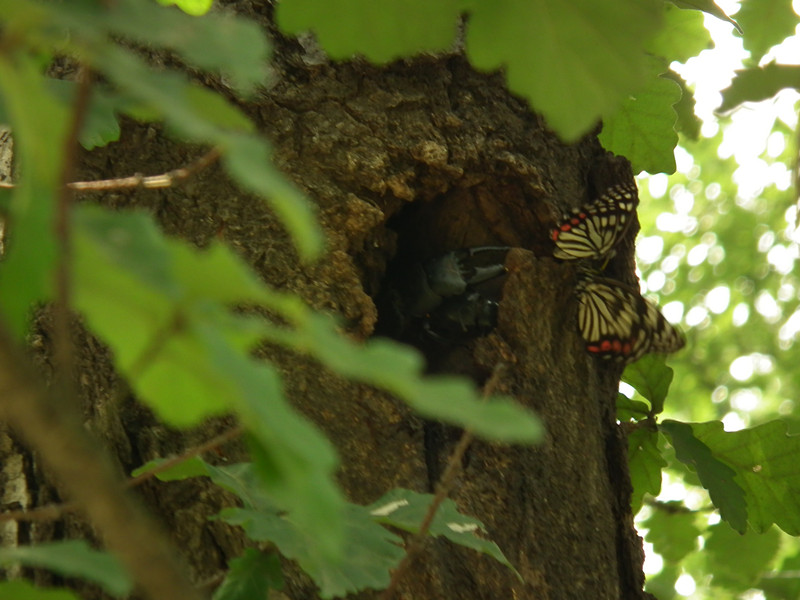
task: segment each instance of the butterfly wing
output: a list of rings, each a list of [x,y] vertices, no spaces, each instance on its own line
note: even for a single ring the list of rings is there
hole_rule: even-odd
[[[588,352],[604,358],[627,362],[633,362],[643,354],[643,349],[647,347],[646,331],[640,327],[641,319],[639,313],[640,306],[636,296],[620,286],[610,285],[604,280],[596,278],[584,281],[578,287],[578,324]]]
[[[652,352],[668,354],[676,352],[683,348],[686,342],[685,338],[680,330],[669,322],[663,315],[655,304],[643,298],[646,308],[643,318],[643,325],[650,333],[651,340],[648,352]]]
[[[683,347],[685,341],[680,331],[668,322],[655,305],[641,296],[638,291],[612,279],[597,277],[587,277],[577,286],[578,300],[578,323],[580,332],[585,341],[587,351],[594,355],[628,364],[634,362],[648,352],[671,353]]]
[[[638,192],[634,182],[614,185],[588,206],[575,210],[572,214],[565,216],[562,222],[553,232],[553,240],[556,246],[554,253],[554,257],[569,260],[588,258],[603,258],[619,241],[629,225],[638,202]]]

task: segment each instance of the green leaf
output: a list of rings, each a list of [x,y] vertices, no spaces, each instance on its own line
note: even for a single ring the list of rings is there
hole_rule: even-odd
[[[677,118],[675,129],[678,133],[683,135],[691,140],[696,141],[699,139],[702,125],[702,122],[695,113],[695,100],[693,94],[682,77],[673,71],[669,70],[661,76],[667,78],[673,81],[680,87],[682,96],[679,102],[673,105]]]
[[[83,126],[79,135],[79,141],[84,148],[90,150],[96,147],[105,146],[110,142],[119,140],[120,128],[115,112],[121,108],[122,104],[119,99],[106,88],[95,83],[92,89],[88,108]],[[74,81],[55,79],[47,79],[48,87],[56,97],[58,97],[65,106],[73,106],[78,84]]]
[[[668,435],[675,449],[677,458],[682,462],[693,467],[696,471],[702,485],[708,490],[712,501],[719,511],[722,518],[728,522],[736,531],[743,533],[747,528],[748,504],[745,492],[734,478],[738,473],[719,458],[719,443],[713,444],[714,451],[694,432],[701,431],[711,438],[712,432],[724,434],[721,422],[702,424],[688,424],[666,419],[659,427]]]
[[[796,501],[800,494],[800,473],[796,467],[800,462],[800,436],[786,434],[786,423],[779,421],[772,421],[759,426],[734,432],[723,432],[722,424],[717,422],[692,424],[695,436],[713,451],[714,455],[735,469],[737,481],[746,493],[747,510],[750,526],[756,532],[765,532],[773,523],[791,535],[800,535],[800,514]]]
[[[487,439],[512,443],[537,443],[544,438],[544,429],[540,421],[530,412],[509,397],[497,396],[485,401],[476,397],[472,383],[463,378],[442,376],[427,378],[412,385],[405,384],[401,389],[404,400],[422,416],[470,429],[477,435]]]
[[[390,580],[390,570],[395,568],[404,554],[401,538],[374,522],[364,507],[347,505],[345,516],[346,544],[338,561],[321,560],[316,550],[316,537],[298,531],[294,526],[291,519],[277,513],[244,508],[229,508],[222,511],[219,517],[229,524],[242,526],[247,536],[256,541],[269,541],[275,544],[284,556],[295,560],[314,580],[319,587],[321,598],[330,598],[367,589],[384,589]]]
[[[245,508],[272,513],[277,513],[278,509],[268,497],[268,493],[254,468],[252,463],[241,463],[220,467],[216,467],[206,463],[205,467],[208,475],[214,483],[236,495],[241,499]]]
[[[771,98],[785,87],[800,90],[800,66],[792,65],[780,65],[772,62],[764,66],[737,71],[730,86],[722,91],[723,101],[718,111],[722,113],[729,111],[745,102],[757,102]]]
[[[181,462],[157,474],[155,478],[165,482],[183,480],[191,477],[204,476],[209,476],[209,472],[208,465],[199,457],[195,456]],[[159,458],[150,461],[132,471],[131,476],[137,477],[154,469],[171,459]]]
[[[188,16],[177,11],[160,7],[150,1],[134,0],[120,0],[100,9],[92,3],[65,3],[49,10],[62,25],[70,27],[81,38],[98,42],[109,35],[121,36],[145,45],[158,47],[175,51],[191,66],[213,73],[220,73],[229,84],[246,94],[264,83],[269,57],[269,49],[264,31],[253,21],[225,12],[218,12],[199,18]]]
[[[0,90],[15,138],[15,160],[19,167],[20,178],[11,195],[4,245],[6,250],[0,268],[0,288],[6,292],[0,295],[0,312],[13,333],[20,337],[24,334],[33,304],[50,299],[57,255],[56,241],[54,235],[55,204],[58,196],[62,166],[62,152],[68,119],[65,107],[50,94],[34,60],[19,56],[14,63],[3,54],[0,58]]]
[[[266,328],[265,318],[231,313],[228,306],[247,301],[276,307],[282,305],[240,258],[218,243],[201,252],[178,241],[163,239],[148,217],[138,214],[117,213],[86,205],[75,211],[75,302],[91,327],[113,350],[119,371],[126,375],[138,397],[149,405],[167,424],[186,428],[209,416],[234,411],[249,430],[258,473],[269,486],[269,496],[280,508],[291,509],[297,529],[316,535],[315,552],[327,558],[341,547],[341,498],[333,478],[337,463],[335,451],[325,437],[286,403],[276,371],[267,364],[257,361],[248,354]]]
[[[206,352],[192,331],[197,320],[208,319],[223,320],[222,310],[197,299],[182,302],[180,282],[170,273],[169,256],[162,240],[158,239],[155,229],[144,215],[117,214],[90,206],[82,206],[75,212],[74,261],[75,283],[74,304],[85,316],[92,330],[106,341],[114,351],[117,366],[129,379],[140,398],[147,403],[169,424],[180,427],[195,425],[208,416],[225,413],[230,408],[231,382],[207,361]]]
[[[118,104],[116,99],[99,91],[95,90],[81,131],[78,140],[82,147],[88,150],[105,146],[112,142],[119,140],[121,132],[116,112]]]
[[[166,6],[175,5],[187,14],[195,16],[199,16],[207,13],[213,4],[213,0],[157,0],[161,5]]]
[[[170,242],[166,239],[153,222],[152,218],[143,212],[116,212],[93,205],[83,204],[76,207],[73,214],[74,225],[79,243],[88,245],[87,253],[95,253],[101,256],[104,262],[140,281],[143,288],[150,289],[163,295],[168,299],[177,300],[181,294],[179,285],[173,276],[170,253]],[[79,252],[78,257],[84,258]]]
[[[647,403],[629,398],[622,393],[618,393],[616,402],[617,418],[620,422],[631,421],[638,421],[647,417],[650,411],[650,407]]]
[[[631,161],[634,172],[646,171],[650,173],[673,173],[676,167],[674,150],[678,142],[678,136],[675,130],[676,114],[673,106],[681,100],[681,91],[678,85],[668,78],[655,76],[655,69],[646,87],[637,91],[624,100],[616,112],[604,119],[602,131],[598,137],[606,149],[616,154],[625,156]]]
[[[343,551],[347,523],[343,521],[344,504],[333,482],[333,471],[336,466],[333,453],[302,457],[294,448],[283,448],[281,444],[289,445],[277,435],[270,446],[258,446],[258,439],[252,439],[250,445],[255,462],[215,467],[198,458],[192,459],[185,468],[178,467],[158,475],[159,479],[170,481],[198,475],[207,476],[217,485],[238,496],[242,501],[245,512],[228,522],[243,526],[253,540],[273,539],[259,527],[278,528],[276,544],[282,535],[301,540],[313,540],[313,544],[302,553],[303,559],[315,568],[323,571],[330,566],[337,567]],[[264,464],[258,465],[259,461],[270,463],[275,468],[269,473],[265,473]],[[278,431],[287,424],[279,417],[273,428]],[[311,437],[296,438],[299,442],[307,439],[313,442],[320,435],[314,431]],[[297,432],[297,427],[289,422],[287,437]],[[254,530],[249,530],[245,522],[252,518]],[[219,517],[227,521],[230,513],[223,511]],[[296,469],[287,473],[287,468]]]
[[[674,373],[673,369],[667,366],[663,356],[651,354],[643,357],[634,363],[626,367],[621,379],[630,385],[642,396],[650,402],[653,416],[663,412],[664,402],[673,379]]]
[[[6,566],[18,564],[28,567],[36,567],[50,570],[62,576],[86,579],[101,586],[110,594],[119,596],[131,593],[133,582],[116,558],[108,553],[94,550],[84,540],[68,540],[37,545],[0,548],[0,564]],[[4,596],[0,593],[0,597],[18,598],[21,596]]]
[[[476,435],[489,439],[514,443],[534,443],[543,437],[543,427],[534,415],[509,398],[495,397],[488,400],[481,399],[470,382],[463,378],[450,376],[422,377],[423,361],[419,353],[405,345],[381,338],[370,340],[364,344],[356,344],[337,333],[334,321],[325,315],[307,313],[294,321],[300,332],[284,334],[283,339],[273,338],[277,343],[286,343],[295,348],[304,350],[338,373],[346,377],[382,388],[400,397],[424,417],[471,429]]]
[[[225,579],[213,596],[213,600],[254,600],[260,598],[267,598],[270,590],[280,590],[283,586],[283,580],[280,561],[278,555],[265,553],[249,548],[244,551],[242,556],[231,560],[229,564],[229,572]]]
[[[699,54],[702,50],[710,48],[714,45],[709,32],[704,26],[702,14],[696,11],[690,11],[679,9],[673,4],[665,3],[665,16],[664,25],[647,46],[647,52],[653,56],[661,58],[668,64],[673,61],[685,62],[690,58]]]
[[[748,0],[742,3],[741,8],[737,15],[737,19],[743,30],[743,47],[751,53],[750,60],[756,65],[762,57],[770,48],[781,43],[786,38],[794,34],[798,20],[798,16],[792,8],[792,0]]]
[[[681,8],[699,10],[705,12],[719,19],[727,22],[733,25],[741,35],[742,29],[737,22],[732,19],[712,0],[671,0],[675,5]]]
[[[343,541],[342,514],[343,500],[334,479],[338,463],[336,451],[318,429],[291,407],[283,396],[278,375],[270,365],[241,357],[227,350],[225,340],[214,330],[206,328],[204,341],[213,361],[237,386],[233,404],[240,419],[249,429],[250,451],[257,474],[267,490],[271,500],[284,510],[291,510],[294,526],[306,535],[314,537],[314,554],[320,561],[329,560],[340,552]]]
[[[387,62],[396,58],[426,51],[433,52],[440,51],[452,46],[455,36],[459,16],[463,9],[461,0],[440,0],[433,2],[426,0],[342,0],[334,3],[327,0],[287,0],[276,4],[276,22],[284,32],[296,35],[308,30],[312,30],[320,44],[333,59],[347,59],[356,54],[362,54],[370,60],[379,63]]]
[[[784,559],[774,573],[768,571],[763,573],[763,576],[755,587],[763,590],[769,600],[793,600],[800,597],[800,577],[784,576],[784,574],[795,574],[800,572],[800,553],[794,553]]]
[[[710,535],[705,542],[703,554],[708,563],[708,572],[713,573],[715,585],[743,592],[755,585],[774,558],[780,546],[780,533],[774,529],[758,534],[749,531],[743,535],[738,534],[725,524],[720,523],[709,527]]]
[[[513,571],[521,582],[522,578],[495,543],[481,536],[486,534],[485,526],[477,519],[465,515],[458,511],[457,505],[450,499],[446,499],[440,506],[430,526],[428,534],[433,537],[445,537],[454,543],[488,555]],[[377,522],[415,534],[419,532],[419,527],[423,521],[434,496],[429,494],[423,494],[405,489],[394,489],[366,508]]]
[[[216,331],[215,345],[224,339],[228,351],[246,361],[251,360],[247,353],[258,340],[263,320],[231,313],[227,307],[234,302],[269,302],[269,291],[243,261],[222,245],[216,244],[201,252],[177,241],[166,241],[145,214],[117,213],[82,204],[75,211],[74,269],[75,273],[75,305],[86,317],[90,327],[112,347],[118,367],[129,379],[137,393],[169,424],[179,427],[195,425],[205,418],[231,410],[240,394],[239,385],[211,356],[220,350],[209,343],[210,331]]]
[[[621,0],[611,3],[588,0],[569,0],[554,4],[547,0],[507,0],[503,2],[474,0],[469,3],[471,12],[467,30],[467,55],[477,68],[487,70],[505,68],[510,89],[528,99],[535,110],[542,113],[550,126],[566,141],[573,141],[593,128],[599,120],[617,111],[624,100],[643,86],[646,72],[644,49],[662,24],[663,4],[648,0]]]
[[[629,469],[633,490],[631,500],[632,513],[636,514],[640,510],[646,493],[656,498],[661,491],[662,469],[667,465],[658,446],[658,433],[642,428],[630,433],[628,437],[628,449]]]
[[[226,141],[231,131],[251,131],[253,126],[249,119],[235,106],[212,91],[189,81],[186,75],[167,71],[154,71],[141,59],[125,49],[110,45],[99,47],[95,60],[97,67],[114,80],[117,86],[132,97],[147,104],[156,109],[180,135],[191,141],[221,144]]]
[[[108,48],[106,54],[98,59],[100,65],[120,87],[139,100],[155,108],[180,135],[190,140],[215,144],[223,150],[223,163],[235,179],[244,187],[259,194],[268,200],[291,234],[301,256],[306,261],[318,256],[322,249],[323,239],[311,205],[274,167],[266,141],[249,133],[253,125],[240,110],[210,90],[188,82],[184,75],[153,71],[139,59],[120,49]]]
[[[648,531],[644,539],[653,545],[655,551],[667,561],[674,563],[681,561],[685,556],[698,549],[698,539],[702,531],[697,525],[698,518],[697,514],[685,508],[680,502],[669,502],[657,506],[650,517],[641,523]]]
[[[25,581],[16,581],[10,582],[0,583],[0,598],[6,598],[16,600],[82,600],[70,590],[53,588],[39,588]]]
[[[275,304],[270,301],[271,291],[260,279],[250,266],[227,246],[219,243],[213,243],[201,251],[182,241],[166,238],[168,258],[173,268],[174,275],[181,288],[182,297],[210,299],[224,305],[232,305],[243,302]],[[197,273],[204,273],[208,276],[199,277]]]

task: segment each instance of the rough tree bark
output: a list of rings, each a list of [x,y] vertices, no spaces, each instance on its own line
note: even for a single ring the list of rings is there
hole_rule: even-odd
[[[475,441],[464,460],[464,471],[452,495],[462,511],[484,520],[489,534],[524,577],[524,584],[490,558],[441,542],[430,543],[401,587],[403,598],[643,599],[642,548],[631,521],[625,440],[615,423],[614,405],[620,368],[588,357],[576,330],[575,266],[554,260],[548,233],[562,211],[585,202],[610,182],[632,176],[626,161],[608,157],[593,134],[570,146],[561,143],[525,103],[507,92],[501,74],[476,73],[458,53],[409,59],[378,68],[359,60],[332,64],[298,42],[277,36],[264,3],[234,2],[235,7],[262,22],[275,43],[274,79],[257,100],[244,106],[273,143],[278,164],[316,202],[328,239],[328,253],[316,266],[301,267],[287,235],[263,202],[242,193],[214,166],[174,189],[124,192],[88,199],[116,207],[134,207],[152,212],[166,231],[202,246],[220,237],[242,254],[271,285],[296,292],[316,308],[339,314],[353,338],[365,339],[374,333],[378,317],[373,299],[380,292],[388,263],[397,255],[411,261],[465,246],[500,244],[512,246],[496,332],[454,351],[431,368],[467,373],[481,384],[498,361],[509,363],[498,389],[537,411],[547,426],[547,440],[538,447],[512,447]],[[263,354],[280,366],[289,396],[332,440],[342,456],[340,482],[351,501],[369,503],[396,486],[428,491],[431,468],[445,459],[458,433],[444,428],[437,448],[426,445],[425,424],[398,401],[375,390],[347,382],[303,358],[268,348]],[[165,429],[127,395],[102,345],[83,332],[76,334],[80,388],[86,425],[103,441],[125,473],[152,458],[176,453],[230,426],[222,420],[185,435]],[[212,580],[244,546],[238,531],[205,519],[232,499],[202,482],[148,483],[139,494],[177,541],[196,581]],[[82,157],[81,179],[161,172],[191,161],[204,150],[172,142],[156,127],[128,122],[120,141]],[[39,506],[58,499],[32,455],[6,434],[0,444],[4,473],[5,505]],[[7,526],[5,535],[26,542],[82,535],[87,527],[73,518]],[[316,598],[311,582],[288,564],[287,599]],[[46,315],[39,321],[34,344],[45,374],[50,350]],[[612,265],[621,278],[632,278],[631,240],[626,241]],[[231,460],[242,459],[242,448],[233,443],[221,450]]]

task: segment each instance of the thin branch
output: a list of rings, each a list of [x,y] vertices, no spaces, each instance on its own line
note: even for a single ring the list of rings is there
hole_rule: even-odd
[[[67,184],[72,189],[85,192],[92,191],[105,191],[115,189],[123,189],[140,187],[150,189],[164,188],[169,187],[180,181],[187,179],[196,173],[206,168],[218,160],[221,155],[219,148],[212,148],[211,150],[185,167],[178,168],[159,175],[151,176],[143,176],[139,174],[124,178],[103,180],[91,182],[75,182]]]
[[[151,338],[138,356],[132,362],[127,373],[127,378],[130,382],[138,380],[155,361],[166,346],[172,336],[178,333],[184,328],[184,320],[180,310],[175,310],[168,321],[166,322],[154,332]]]
[[[20,521],[31,522],[35,521],[44,522],[57,520],[66,514],[77,511],[80,507],[74,502],[69,503],[53,504],[38,507],[31,510],[24,509],[0,513],[0,523],[8,521]]]
[[[72,190],[84,192],[96,192],[138,188],[153,189],[166,188],[188,178],[211,165],[220,158],[222,152],[217,148],[212,148],[210,151],[188,165],[158,175],[148,176],[137,174],[127,177],[94,181],[86,181],[65,183],[66,187]],[[14,184],[0,182],[0,188],[14,188]]]
[[[436,487],[434,498],[429,506],[418,531],[410,541],[405,555],[393,573],[389,584],[381,595],[379,600],[391,600],[397,591],[399,583],[408,571],[422,549],[426,541],[428,532],[438,510],[441,505],[447,497],[462,468],[463,457],[474,438],[472,430],[468,428],[463,431],[462,435],[450,456],[445,470]],[[495,367],[492,375],[484,387],[483,394],[484,400],[493,394],[506,367],[505,363],[498,363]]]
[[[160,464],[156,467],[128,480],[125,487],[130,488],[135,487],[154,477],[158,474],[168,470],[177,465],[197,456],[214,449],[240,436],[246,430],[241,424],[219,435],[205,443],[192,448],[180,455],[167,460]]]
[[[141,588],[145,596],[153,600],[164,599],[201,600],[204,596],[194,588],[178,559],[179,553],[132,498],[123,489],[123,485],[107,457],[93,442],[83,427],[79,416],[69,403],[60,402],[46,390],[14,344],[4,325],[0,322],[0,417],[21,434],[31,448],[35,448],[48,468],[55,474],[64,496],[75,502],[87,515],[110,550],[117,555]]]
[[[629,436],[636,431],[643,429],[654,432],[658,432],[658,425],[655,416],[648,416],[645,418],[636,422],[624,421],[619,423],[619,427],[625,436]]]

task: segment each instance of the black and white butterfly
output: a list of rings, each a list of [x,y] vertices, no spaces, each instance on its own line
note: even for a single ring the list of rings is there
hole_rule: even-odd
[[[556,246],[553,255],[557,258],[568,260],[587,258],[601,259],[607,256],[615,245],[619,242],[631,221],[638,203],[638,191],[634,181],[612,186],[591,204],[575,210],[570,215],[565,215],[560,225],[553,230],[552,238]]]
[[[578,301],[578,323],[580,332],[585,341],[587,351],[591,354],[629,364],[651,352],[668,354],[680,350],[685,344],[685,339],[681,331],[667,321],[656,305],[644,298],[638,291],[616,280],[592,274],[585,274],[576,289]]]

